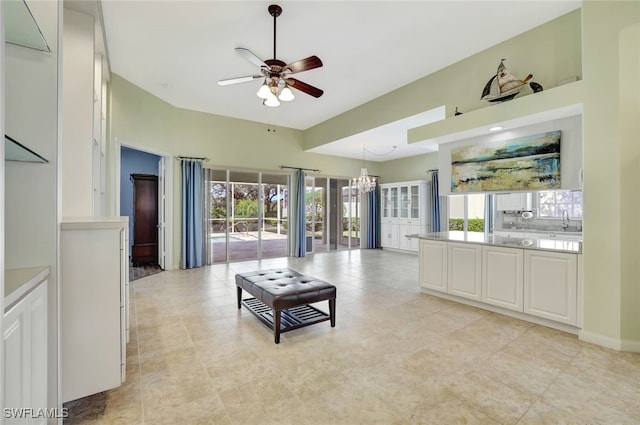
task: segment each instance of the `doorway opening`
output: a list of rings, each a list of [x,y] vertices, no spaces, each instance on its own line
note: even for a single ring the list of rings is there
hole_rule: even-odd
[[[129,275],[131,281],[159,272],[166,268],[165,218],[166,211],[165,162],[162,156],[134,149],[129,147],[121,146],[119,162],[119,215],[129,216],[129,252],[130,266]]]
[[[322,252],[360,248],[360,226],[361,212],[360,197],[357,188],[351,186],[349,179],[308,176],[306,180],[306,220],[307,252]]]
[[[209,264],[255,259],[288,257],[288,199],[289,175],[258,172],[206,169],[205,178],[208,218],[206,253]]]

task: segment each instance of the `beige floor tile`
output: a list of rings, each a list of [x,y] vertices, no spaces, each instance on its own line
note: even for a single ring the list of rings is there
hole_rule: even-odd
[[[610,423],[587,417],[577,415],[577,414],[558,409],[541,401],[536,401],[519,421],[517,425],[604,425]]]
[[[452,378],[448,389],[455,397],[459,399],[502,424],[516,424],[523,415],[537,399],[534,395],[525,393],[501,383],[479,372],[472,371],[464,374],[459,374]]]
[[[559,409],[581,416],[585,416],[604,423],[615,424],[635,424],[640,423],[640,382],[634,378],[626,378],[600,370],[585,369],[572,366],[566,369],[551,385],[542,397],[542,401]]]
[[[505,349],[494,354],[478,367],[479,371],[497,381],[523,392],[539,396],[547,390],[551,384],[559,375],[562,371],[562,366],[535,357],[535,353],[530,353],[526,356],[520,356]]]
[[[640,424],[640,354],[619,353],[580,342],[576,336],[421,293],[417,283],[418,264],[415,256],[378,250],[366,250],[290,258],[232,263],[181,271],[167,271],[135,281],[131,290],[131,340],[127,348],[127,380],[121,387],[66,404],[72,407],[64,425],[123,424],[127,425],[200,424],[226,425],[267,424],[325,425],[502,424],[534,425],[541,424]],[[286,267],[310,274],[337,285],[337,325],[332,329],[327,322],[281,334],[281,344],[274,344],[272,332],[245,309],[237,310],[234,273],[264,268]]]
[[[430,406],[421,410],[410,412],[401,419],[392,423],[395,425],[405,424],[420,425],[449,425],[454,424],[477,425],[500,425],[496,421],[479,411],[459,400],[454,398],[448,398],[434,406]]]

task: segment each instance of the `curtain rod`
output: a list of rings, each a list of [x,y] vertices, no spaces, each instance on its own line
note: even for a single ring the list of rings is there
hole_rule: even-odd
[[[280,165],[279,169],[285,169],[283,168],[291,169],[307,171],[320,172],[320,170],[318,169],[313,169],[296,167],[283,165]]]
[[[183,156],[179,156],[175,158],[178,160],[197,160],[205,162],[209,162],[209,158],[205,157],[193,157]]]

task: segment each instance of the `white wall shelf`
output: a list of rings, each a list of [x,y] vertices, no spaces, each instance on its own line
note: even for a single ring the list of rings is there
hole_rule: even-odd
[[[498,125],[506,128],[515,128],[582,114],[583,87],[582,80],[567,84],[504,102],[496,104],[491,104],[486,107],[408,130],[407,136],[409,144],[416,143],[428,145],[435,145],[447,143],[487,134],[489,127]]]

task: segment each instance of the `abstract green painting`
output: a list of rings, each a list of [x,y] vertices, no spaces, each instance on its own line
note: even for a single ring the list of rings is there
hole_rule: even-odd
[[[561,131],[552,131],[494,143],[461,147],[452,149],[451,154],[451,191],[458,193],[517,190],[544,190],[560,188],[560,147]]]

